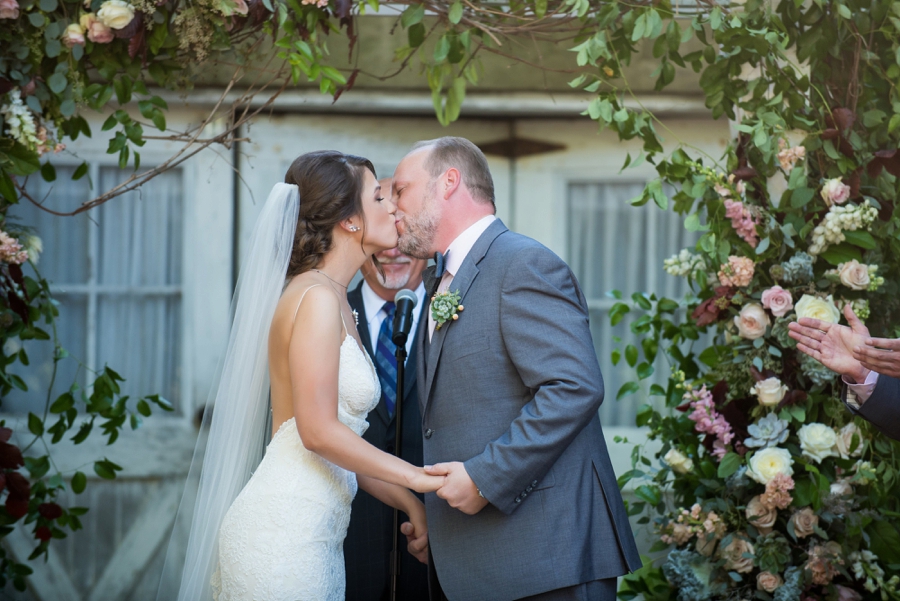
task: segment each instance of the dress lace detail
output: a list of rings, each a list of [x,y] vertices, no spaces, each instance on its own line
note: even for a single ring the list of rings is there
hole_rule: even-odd
[[[282,424],[267,447],[264,458],[225,516],[219,534],[218,564],[211,582],[215,601],[343,601],[345,594],[345,577],[342,545],[350,519],[350,505],[357,491],[356,475],[333,464],[303,446],[293,417]],[[366,416],[376,406],[381,394],[379,381],[370,358],[348,333],[341,345],[338,393],[338,419],[361,436],[368,427]]]

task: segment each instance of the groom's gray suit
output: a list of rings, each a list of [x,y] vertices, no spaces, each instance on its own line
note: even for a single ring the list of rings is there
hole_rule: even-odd
[[[418,372],[425,464],[460,461],[489,504],[476,515],[463,514],[432,493],[425,495],[433,568],[449,601],[507,601],[621,575],[641,566],[597,415],[604,395],[602,378],[591,338],[586,301],[571,270],[559,257],[532,239],[513,233],[496,219],[480,237],[453,278],[450,290],[459,290],[464,308],[457,321],[448,322],[428,340],[427,327],[420,328]]]

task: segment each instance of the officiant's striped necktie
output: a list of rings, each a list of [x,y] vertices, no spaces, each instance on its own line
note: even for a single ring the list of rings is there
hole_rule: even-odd
[[[392,334],[395,309],[395,304],[389,301],[384,304],[382,309],[387,315],[383,321],[380,328],[377,341],[376,356],[377,371],[382,389],[382,396],[389,414],[393,417],[394,413],[397,393],[396,389],[397,375],[396,346],[392,341]]]

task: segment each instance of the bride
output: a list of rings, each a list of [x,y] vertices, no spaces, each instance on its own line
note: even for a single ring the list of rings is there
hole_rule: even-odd
[[[361,346],[345,291],[357,270],[377,252],[396,246],[395,206],[378,184],[371,161],[329,150],[301,155],[289,168],[284,183],[275,185],[260,214],[235,294],[234,321],[211,416],[208,441],[198,444],[192,473],[203,457],[178,599],[232,601],[319,601],[344,599],[345,580],[342,547],[357,486],[408,515],[413,528],[408,538],[422,541],[427,531],[423,505],[411,491],[434,492],[444,481],[375,448],[360,437],[368,425],[364,418],[380,399],[380,384],[371,360]],[[273,433],[260,463],[269,393]],[[169,552],[164,572],[178,569],[176,553]],[[187,492],[180,511],[190,509],[190,496]]]

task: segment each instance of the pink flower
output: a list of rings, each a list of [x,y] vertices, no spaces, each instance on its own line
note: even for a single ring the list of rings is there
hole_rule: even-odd
[[[829,208],[833,204],[842,204],[848,200],[850,195],[850,187],[843,183],[840,178],[834,178],[826,181],[820,193],[821,197]]]
[[[0,0],[0,19],[17,19],[19,15],[19,5],[17,0]]]
[[[785,509],[792,503],[793,499],[789,491],[793,490],[795,485],[793,479],[788,475],[783,473],[779,473],[766,484],[766,491],[760,495],[760,502],[767,507],[781,509]]]
[[[12,264],[22,264],[28,260],[28,254],[18,240],[12,237],[4,231],[0,230],[0,261]]]
[[[80,24],[87,32],[87,38],[94,43],[103,44],[110,43],[114,38],[114,34],[112,30],[101,21],[95,17],[94,13],[83,13],[80,19]]]
[[[759,240],[756,228],[759,221],[741,202],[727,199],[723,202],[726,208],[725,216],[731,219],[732,225],[738,235],[748,243],[751,247],[756,248]]]
[[[755,269],[755,264],[751,258],[731,255],[727,264],[722,264],[718,273],[719,282],[724,286],[731,286],[740,287],[749,285],[752,280]]]
[[[788,172],[792,170],[798,160],[805,158],[805,147],[799,146],[788,148],[784,139],[779,139],[779,146],[780,150],[776,156],[782,169]]]
[[[862,601],[862,595],[858,592],[848,587],[841,585],[836,585],[836,589],[838,594],[837,601]]]
[[[715,437],[712,454],[721,460],[727,452],[726,446],[733,440],[734,436],[731,426],[724,417],[715,410],[715,405],[711,394],[704,385],[699,391],[691,391],[685,394],[685,399],[689,401],[692,411],[688,418],[695,422],[695,430]]]
[[[790,292],[785,290],[780,286],[776,285],[764,291],[761,298],[763,307],[768,309],[777,317],[782,317],[790,311],[793,307],[792,298]]]

